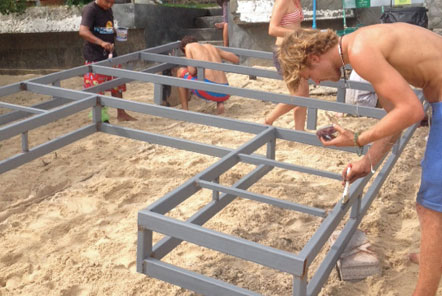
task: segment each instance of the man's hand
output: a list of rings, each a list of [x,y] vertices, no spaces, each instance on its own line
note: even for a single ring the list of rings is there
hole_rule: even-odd
[[[369,174],[371,170],[370,162],[367,158],[367,156],[364,156],[364,157],[355,162],[354,162],[350,164],[342,171],[342,175],[343,179],[342,185],[345,185],[345,181],[347,181],[347,180],[351,183],[353,183],[356,179],[361,178]],[[347,173],[347,167],[351,165],[351,170],[348,176]]]
[[[354,141],[354,133],[350,131],[346,130],[340,126],[336,124],[333,124],[333,127],[337,130],[338,134],[337,134],[336,138],[330,140],[326,140],[321,137],[319,137],[319,139],[324,146],[355,146]]]
[[[107,52],[112,53],[114,50],[114,44],[112,43],[107,42],[103,41],[100,44],[100,46],[104,48]]]

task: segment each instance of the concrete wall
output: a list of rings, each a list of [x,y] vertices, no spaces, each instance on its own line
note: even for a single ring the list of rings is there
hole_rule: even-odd
[[[7,74],[17,74],[35,71],[41,73],[53,72],[62,69],[72,68],[83,64],[82,48],[83,40],[79,37],[78,32],[47,32],[43,33],[14,33],[0,34],[0,73]],[[128,33],[128,42],[116,42],[115,46],[119,55],[143,49],[145,48],[144,33],[144,29],[130,29]]]
[[[128,6],[132,6],[134,10],[134,28],[143,28],[145,31],[145,38],[147,47],[151,47],[182,39],[184,33],[184,29],[194,27],[194,19],[197,17],[209,15],[209,11],[206,9],[168,7],[150,4],[125,4]]]

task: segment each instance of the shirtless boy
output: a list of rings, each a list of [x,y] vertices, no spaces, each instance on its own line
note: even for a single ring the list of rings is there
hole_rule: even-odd
[[[286,37],[280,48],[280,59],[284,78],[290,88],[296,89],[301,79],[311,79],[317,83],[326,80],[338,81],[341,76],[341,67],[349,63],[359,75],[372,84],[387,115],[369,129],[360,133],[354,133],[335,124],[339,134],[335,139],[328,141],[321,140],[325,146],[362,146],[374,142],[365,157],[351,164],[351,171],[347,176],[345,168],[342,177],[351,182],[370,173],[370,165],[379,162],[404,129],[422,120],[424,113],[423,106],[409,85],[422,89],[426,99],[431,104],[433,115],[426,151],[422,164],[422,172],[420,189],[418,193],[416,206],[421,228],[421,242],[419,258],[419,274],[417,284],[413,295],[435,295],[441,278],[442,270],[442,37],[426,29],[413,25],[401,23],[381,24],[361,28],[350,34],[339,37],[331,30],[323,31],[308,29],[301,29]]]
[[[239,58],[235,54],[217,48],[210,44],[200,44],[193,36],[185,36],[181,42],[180,47],[187,59],[192,59],[211,62],[221,63],[223,59],[231,62],[237,64],[239,63]],[[199,90],[191,90],[192,93],[203,99],[217,102],[217,113],[220,114],[224,112],[224,102],[231,96],[229,95]],[[225,73],[221,71],[209,69],[205,69],[204,72],[205,82],[226,85],[228,85],[228,81]],[[178,77],[190,80],[196,80],[197,68],[190,66],[185,67],[178,68],[176,75]],[[189,90],[185,88],[178,88],[180,101],[184,110],[188,110]]]

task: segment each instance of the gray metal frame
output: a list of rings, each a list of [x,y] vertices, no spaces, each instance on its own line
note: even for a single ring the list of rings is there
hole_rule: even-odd
[[[381,119],[386,113],[381,109],[344,104],[345,88],[343,81],[322,83],[338,89],[337,103],[313,98],[306,98],[188,80],[154,74],[177,65],[198,67],[199,79],[203,79],[203,69],[207,68],[275,79],[282,79],[277,72],[238,65],[212,63],[187,59],[175,55],[179,42],[168,44],[136,52],[94,64],[75,68],[1,87],[0,97],[16,93],[23,90],[51,96],[52,100],[29,107],[0,102],[0,107],[15,110],[0,116],[0,141],[21,134],[22,152],[0,161],[0,173],[10,170],[50,152],[97,132],[101,132],[218,157],[216,162],[138,213],[137,271],[205,295],[257,295],[251,291],[165,263],[160,260],[183,241],[189,242],[266,266],[293,275],[293,295],[317,295],[343,250],[366,212],[417,126],[410,127],[397,142],[369,188],[361,195],[372,174],[358,180],[350,188],[350,197],[347,203],[337,202],[333,209],[329,211],[250,192],[246,190],[275,167],[340,180],[341,176],[336,173],[275,161],[276,138],[317,146],[323,146],[314,134],[280,128],[155,105],[130,101],[102,95],[96,93],[133,80],[154,83],[154,103],[161,103],[162,85],[167,85],[218,92],[266,101],[304,106],[308,107],[308,129],[315,129],[317,109],[321,109]],[[233,201],[237,196],[324,218],[318,229],[298,255],[204,228],[203,224]],[[157,134],[101,122],[101,105],[178,120],[248,133],[256,135],[237,149],[225,148]],[[35,147],[29,148],[28,131],[89,108],[93,110],[92,123]],[[212,190],[212,200],[185,222],[163,215],[203,188]],[[89,72],[117,76],[114,80],[81,91],[69,90],[60,87],[60,81]],[[310,280],[308,276],[309,267],[334,230],[349,210],[350,214],[340,235]],[[219,184],[219,176],[240,162],[256,165],[255,169],[230,187]],[[272,60],[272,54],[267,52],[219,47],[243,56]],[[129,64],[138,61],[157,63],[142,71],[114,68],[116,64]],[[350,88],[370,90],[371,86],[365,83],[349,82]],[[163,233],[166,237],[154,245],[152,238],[153,232]],[[357,153],[353,147],[332,147],[323,149],[334,149]],[[263,144],[267,146],[266,155],[255,153]],[[422,101],[422,92],[417,92]]]

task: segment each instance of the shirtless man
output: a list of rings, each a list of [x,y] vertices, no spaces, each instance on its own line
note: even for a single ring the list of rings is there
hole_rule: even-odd
[[[433,111],[432,123],[422,166],[422,173],[420,189],[418,193],[416,206],[421,228],[421,243],[419,259],[419,274],[417,284],[413,295],[435,295],[441,278],[442,270],[442,54],[442,37],[426,29],[413,25],[402,23],[370,25],[340,38],[332,30],[324,31],[306,29],[296,31],[285,39],[280,48],[280,58],[284,78],[291,89],[296,89],[301,78],[311,79],[317,83],[324,80],[338,81],[341,76],[341,67],[348,63],[366,80],[372,84],[387,115],[369,129],[358,134],[335,125],[339,134],[335,139],[328,141],[320,140],[326,146],[362,146],[374,142],[366,155],[358,161],[351,163],[351,171],[347,176],[345,168],[342,177],[351,182],[370,173],[370,166],[377,164],[390,149],[395,140],[399,137],[402,130],[420,121],[424,116],[423,106],[409,85],[421,88]]]
[[[188,59],[192,59],[204,61],[221,63],[223,59],[231,62],[237,64],[239,63],[239,58],[234,54],[217,48],[210,44],[200,44],[193,36],[186,36],[181,40],[180,48]],[[231,96],[229,95],[199,90],[191,90],[192,93],[203,99],[217,102],[217,113],[220,114],[224,112],[224,102]],[[205,69],[204,72],[205,82],[224,85],[228,85],[228,81],[225,73],[221,71],[209,69]],[[182,67],[177,70],[176,75],[178,77],[190,80],[196,80],[197,68],[190,66]],[[184,110],[188,110],[189,90],[185,88],[178,88],[180,101]]]

